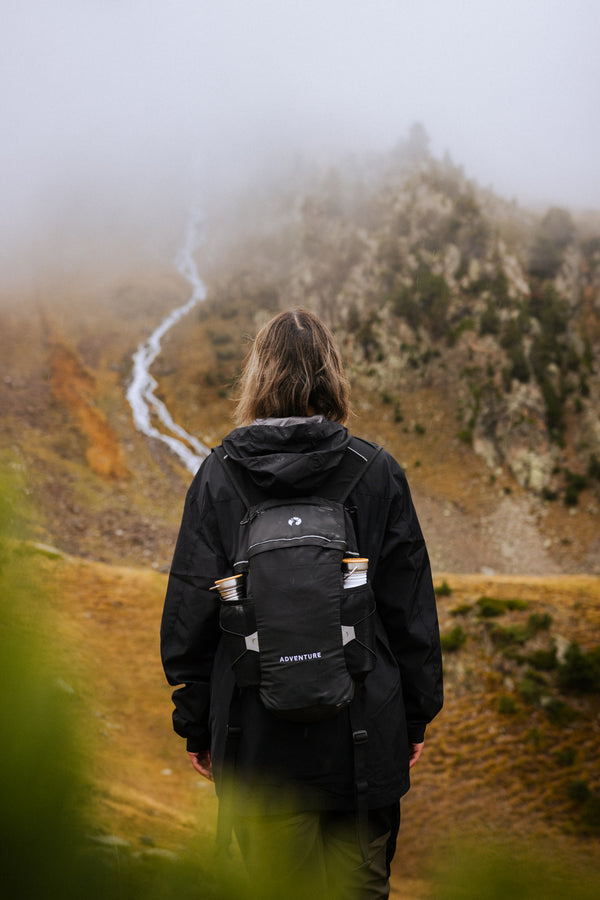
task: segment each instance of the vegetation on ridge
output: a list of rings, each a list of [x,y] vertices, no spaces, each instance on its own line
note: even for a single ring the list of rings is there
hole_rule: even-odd
[[[212,274],[208,308],[231,317],[244,310],[272,312],[281,307],[305,306],[319,312],[333,325],[344,346],[351,374],[370,383],[393,403],[400,401],[404,392],[426,384],[444,384],[454,392],[458,433],[484,457],[492,470],[506,464],[520,484],[551,499],[560,496],[572,506],[585,486],[600,494],[599,479],[588,476],[600,451],[600,217],[574,218],[567,210],[551,207],[542,216],[529,213],[476,186],[450,159],[436,160],[427,153],[427,142],[408,139],[386,158],[362,167],[358,162],[328,172],[304,186],[304,193],[282,208],[274,230],[257,225],[227,256],[227,275],[217,263]]]

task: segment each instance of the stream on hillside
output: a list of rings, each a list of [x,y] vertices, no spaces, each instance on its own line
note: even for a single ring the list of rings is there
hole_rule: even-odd
[[[204,459],[210,452],[209,448],[174,422],[166,406],[155,394],[158,384],[150,373],[150,368],[161,350],[161,341],[165,334],[182,318],[206,298],[206,288],[199,275],[193,255],[199,244],[202,220],[199,210],[196,206],[191,212],[184,240],[175,261],[178,270],[190,283],[192,290],[189,300],[183,305],[171,311],[145,341],[139,345],[133,357],[132,377],[126,395],[131,408],[136,429],[146,436],[162,441],[176,454],[190,472],[194,474]]]

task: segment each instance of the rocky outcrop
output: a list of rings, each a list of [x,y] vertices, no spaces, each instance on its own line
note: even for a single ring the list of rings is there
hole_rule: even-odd
[[[492,470],[506,466],[521,486],[538,493],[564,489],[570,470],[585,476],[600,450],[600,217],[588,217],[580,228],[568,212],[554,207],[541,217],[480,189],[449,161],[405,154],[396,150],[390,158],[327,174],[306,185],[304,198],[290,206],[288,226],[263,239],[244,260],[244,279],[266,273],[281,305],[313,308],[333,325],[342,342],[351,371],[388,396],[399,395],[420,385],[436,384],[455,400],[459,432]],[[218,288],[216,302],[224,301]]]

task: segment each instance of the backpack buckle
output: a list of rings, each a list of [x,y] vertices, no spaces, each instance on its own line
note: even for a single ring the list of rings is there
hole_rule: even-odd
[[[227,727],[227,737],[234,738],[239,738],[242,731],[241,727],[237,726],[232,726],[228,724]]]
[[[362,729],[361,730],[353,731],[352,737],[355,744],[360,744],[365,743],[368,739],[368,734],[366,730]]]

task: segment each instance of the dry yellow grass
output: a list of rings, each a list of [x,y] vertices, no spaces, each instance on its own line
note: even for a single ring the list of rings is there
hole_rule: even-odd
[[[134,847],[148,841],[166,849],[188,848],[198,841],[208,847],[215,827],[216,803],[212,788],[190,768],[182,742],[170,728],[170,690],[164,682],[158,654],[158,629],[167,577],[149,570],[105,565],[67,557],[51,558],[36,552],[46,582],[52,586],[52,604],[57,630],[71,655],[64,665],[79,699],[93,791],[90,807],[91,828],[127,839]],[[483,636],[484,625],[471,617],[468,642],[461,651],[446,656],[446,705],[428,731],[424,757],[414,772],[413,787],[403,803],[403,821],[394,869],[394,897],[430,898],[428,874],[441,851],[461,833],[489,836],[516,833],[528,841],[550,841],[554,853],[567,853],[572,860],[595,858],[600,862],[596,840],[579,829],[577,813],[565,790],[572,779],[585,779],[593,790],[600,789],[598,698],[573,700],[580,717],[566,726],[553,726],[541,709],[519,702],[519,710],[512,716],[499,715],[497,701],[512,674]],[[443,576],[453,593],[438,599],[443,634],[458,620],[451,612],[458,606],[472,604],[482,595],[528,601],[527,610],[506,613],[513,619],[542,611],[553,615],[552,631],[587,648],[596,644],[600,619],[600,578],[566,576],[554,578],[461,576],[448,573]],[[575,760],[571,767],[557,764],[556,753],[574,746]]]
[[[461,832],[485,836],[508,834],[529,841],[550,841],[554,851],[574,860],[599,859],[597,836],[581,826],[580,813],[569,798],[568,785],[575,780],[583,780],[597,793],[600,789],[600,706],[598,696],[563,696],[577,718],[560,725],[550,721],[542,706],[525,702],[517,690],[527,663],[517,664],[490,643],[486,621],[476,618],[476,601],[483,596],[527,602],[527,609],[509,612],[495,621],[503,626],[525,622],[530,614],[548,614],[553,618],[549,629],[517,649],[524,657],[556,640],[577,641],[585,651],[598,645],[600,618],[600,578],[581,576],[537,577],[445,574],[435,581],[440,585],[444,579],[453,593],[437,598],[442,635],[460,623],[469,636],[462,650],[445,654],[446,698],[444,710],[429,728],[423,765],[415,774],[414,785],[404,805],[409,856],[432,859]],[[513,698],[515,713],[501,715],[498,704],[501,695]],[[452,615],[459,607],[475,607],[466,617]]]

